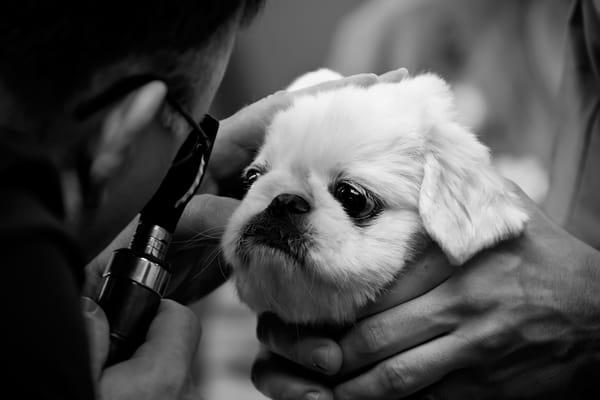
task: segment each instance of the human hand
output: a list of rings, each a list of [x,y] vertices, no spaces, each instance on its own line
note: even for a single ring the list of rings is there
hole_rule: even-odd
[[[427,396],[434,399],[452,399],[583,398],[597,398],[598,393],[585,393],[594,386],[582,380],[582,368],[593,367],[594,376],[598,376],[600,322],[600,253],[568,234],[545,216],[526,196],[521,194],[532,218],[524,234],[481,253],[436,286],[435,279],[429,281],[431,290],[406,302],[404,278],[377,304],[371,306],[367,317],[361,320],[339,340],[316,336],[298,336],[293,329],[269,318],[259,320],[259,337],[273,353],[317,371],[311,354],[326,355],[320,360],[322,373],[350,376],[344,382],[328,387],[323,380],[305,378],[282,368],[274,372],[272,365],[282,360],[270,353],[258,361],[254,370],[254,381],[259,390],[273,398],[302,398],[309,391],[319,391],[320,399],[382,399]],[[429,277],[439,268],[448,268],[442,257],[422,278]]]
[[[318,400],[328,400],[334,398],[332,386],[344,380],[342,375],[347,368],[342,369],[343,359],[342,349],[338,343],[339,335],[333,335],[308,327],[285,323],[273,314],[266,313],[258,316],[257,336],[262,345],[261,351],[256,358],[252,370],[252,379],[256,387],[265,395],[274,399],[284,398],[289,399],[311,399],[308,393],[319,393]],[[450,265],[437,246],[432,246],[427,253],[404,273],[389,295],[366,307],[360,314],[360,318],[371,316],[422,295],[438,285],[457,269]]]
[[[229,272],[221,257],[220,246],[220,239],[228,220],[240,201],[231,198],[208,195],[196,195],[189,202],[178,225],[167,255],[168,261],[173,267],[173,274],[170,280],[167,297],[182,303],[187,304],[204,296],[220,285],[228,278]],[[86,281],[83,294],[95,299],[99,293],[103,273],[115,249],[128,247],[139,220],[135,218],[115,239],[115,240],[86,266]]]
[[[196,352],[200,337],[199,325],[195,314],[188,308],[170,300],[162,300],[158,312],[149,329],[146,340],[129,360],[104,368],[109,346],[109,326],[104,312],[93,300],[83,297],[84,314],[90,345],[90,353],[94,378],[97,383],[98,398],[105,400],[117,400],[186,399],[197,398],[198,373]]]

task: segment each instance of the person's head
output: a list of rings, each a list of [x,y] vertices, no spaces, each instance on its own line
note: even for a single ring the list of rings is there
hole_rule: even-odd
[[[198,120],[206,113],[223,75],[238,27],[253,16],[262,4],[262,0],[167,0],[120,1],[113,0],[76,2],[59,1],[45,2],[22,0],[0,2],[0,125],[9,127],[25,136],[56,162],[65,177],[82,176],[76,165],[89,165],[90,193],[81,193],[84,198],[92,192],[100,192],[101,204],[90,219],[80,220],[88,234],[83,241],[89,252],[97,251],[145,204],[160,182],[174,155],[190,128],[179,114],[164,104],[166,93]],[[140,85],[127,85],[139,77],[156,77]],[[71,185],[67,193],[78,193]],[[15,137],[2,140],[21,140]]]

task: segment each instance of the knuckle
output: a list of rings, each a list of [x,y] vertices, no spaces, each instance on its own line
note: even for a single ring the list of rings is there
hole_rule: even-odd
[[[334,391],[336,400],[348,400],[352,399],[352,395],[349,393],[343,390],[344,389],[335,388]]]
[[[402,362],[398,360],[390,360],[379,367],[378,374],[380,378],[380,384],[384,392],[385,392],[391,395],[400,395],[409,394],[414,384],[414,378],[409,368]]]
[[[295,390],[289,389],[285,389],[275,397],[279,400],[297,400],[301,399],[301,398]]]
[[[153,378],[152,392],[157,395],[162,399],[177,399],[183,388],[186,377],[186,373],[178,368],[155,368],[152,374]]]
[[[372,84],[378,81],[378,77],[376,74],[372,73],[364,73],[356,76],[356,80],[360,83],[366,85]]]
[[[301,359],[305,356],[304,355],[303,351],[301,351],[300,346],[296,343],[292,343],[286,348],[288,349],[280,349],[279,353],[290,360],[298,364],[304,364]]]
[[[179,304],[179,311],[181,320],[186,323],[191,325],[195,325],[199,322],[196,315],[192,309],[186,306]]]
[[[293,95],[293,93],[287,90],[283,89],[282,89],[275,92],[271,95],[269,97],[270,101],[272,101],[274,105],[272,106],[276,109],[279,109],[285,107],[290,101]]]
[[[183,328],[182,330],[187,334],[190,340],[196,340],[200,336],[201,332],[201,328],[199,320],[196,314],[193,310],[186,306],[182,306],[180,310],[180,317],[182,322]]]
[[[383,322],[379,321],[371,321],[358,326],[356,349],[359,353],[367,355],[371,354],[375,354],[379,352],[389,344],[389,337],[388,330]]]
[[[510,322],[503,323],[500,321],[488,321],[473,334],[470,340],[471,346],[475,348],[479,358],[488,359],[496,359],[500,354],[504,354],[508,350],[510,350],[513,344],[518,342],[515,337],[516,333],[510,325]]]
[[[159,391],[161,400],[162,399],[178,399],[180,393],[182,389],[181,385],[174,382],[170,382],[163,384],[160,391]]]
[[[477,344],[480,354],[486,357],[486,358],[496,356],[501,352],[505,351],[509,345],[507,335],[500,333],[495,333],[493,334],[487,335],[479,340]]]

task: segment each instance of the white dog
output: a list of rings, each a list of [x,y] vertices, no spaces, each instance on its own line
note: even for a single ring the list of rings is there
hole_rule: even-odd
[[[233,277],[240,299],[256,312],[270,311],[289,322],[343,323],[354,320],[359,309],[382,292],[430,240],[435,241],[453,264],[460,265],[484,248],[521,233],[528,218],[516,194],[510,192],[503,179],[492,169],[488,150],[469,130],[457,123],[451,91],[442,79],[432,74],[423,74],[395,83],[382,83],[367,87],[352,86],[300,97],[287,109],[277,114],[269,127],[262,148],[244,174],[250,188],[230,221],[222,241],[225,258],[233,267]],[[290,90],[318,82],[319,75],[330,79],[339,77],[330,71],[318,71],[293,82]]]

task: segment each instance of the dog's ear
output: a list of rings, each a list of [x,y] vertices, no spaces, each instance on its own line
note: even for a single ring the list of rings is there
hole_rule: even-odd
[[[522,232],[528,217],[520,202],[517,194],[512,191],[507,183],[492,167],[488,148],[479,142],[475,135],[457,122],[451,91],[444,81],[434,76],[429,75],[421,78],[422,94],[427,97],[424,102],[427,131],[425,143],[424,170],[419,199],[419,212],[426,230],[430,236],[442,249],[452,264],[461,265],[482,249],[492,246],[502,240],[516,236]]]
[[[294,79],[286,89],[289,91],[293,91],[301,89],[321,83],[328,81],[335,80],[343,78],[341,74],[326,68],[322,68],[317,70],[305,73]]]

